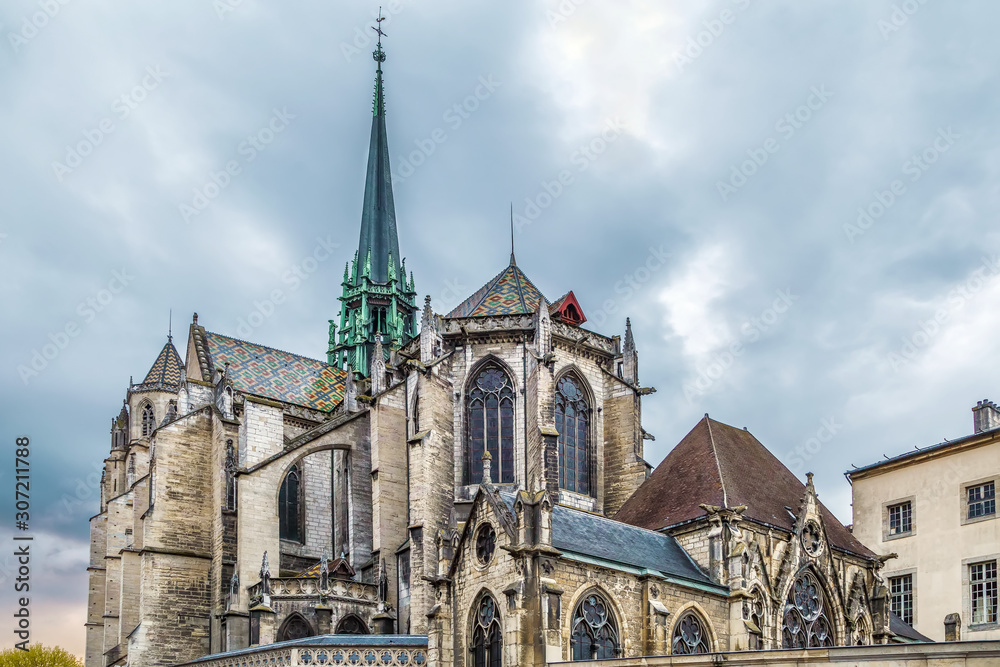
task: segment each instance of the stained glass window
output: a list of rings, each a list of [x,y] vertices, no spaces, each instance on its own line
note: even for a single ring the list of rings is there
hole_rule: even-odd
[[[514,483],[514,391],[513,384],[507,374],[495,364],[489,364],[477,374],[466,397],[468,419],[465,476],[467,484],[481,484],[483,474],[483,452],[489,451],[492,458],[491,466],[493,482]]]
[[[500,667],[502,663],[502,635],[497,606],[494,599],[488,595],[484,595],[481,600],[476,611],[471,648],[473,655],[473,667]]]
[[[301,475],[298,464],[294,464],[289,470],[284,479],[280,488],[278,505],[279,517],[279,538],[303,543],[301,515]]]
[[[711,652],[707,632],[701,619],[694,611],[689,611],[680,618],[675,627],[671,644],[671,653],[677,655],[702,654]]]
[[[603,596],[597,593],[590,593],[577,605],[573,616],[571,642],[572,660],[596,660],[620,658],[620,643],[617,625],[609,604]]]
[[[496,548],[496,533],[491,524],[486,523],[478,530],[476,541],[476,554],[478,559],[481,564],[485,565],[489,563]]]
[[[782,640],[784,648],[802,648],[834,646],[833,625],[827,615],[825,597],[821,585],[814,575],[808,571],[802,573],[796,580],[787,597],[783,619]]]
[[[591,494],[590,471],[590,411],[589,406],[577,380],[568,375],[559,380],[555,398],[555,425],[559,434],[558,441],[560,488],[583,494]]]

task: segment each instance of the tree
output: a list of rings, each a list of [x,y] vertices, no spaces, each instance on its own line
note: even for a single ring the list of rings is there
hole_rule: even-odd
[[[48,647],[38,644],[31,644],[28,651],[12,648],[0,651],[0,667],[83,667],[83,663],[75,656],[60,647]]]

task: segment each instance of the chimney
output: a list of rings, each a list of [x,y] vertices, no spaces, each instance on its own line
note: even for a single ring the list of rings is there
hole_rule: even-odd
[[[985,399],[981,401],[978,401],[976,406],[972,408],[974,419],[974,433],[980,433],[994,429],[1000,428],[1000,410],[994,402]]]

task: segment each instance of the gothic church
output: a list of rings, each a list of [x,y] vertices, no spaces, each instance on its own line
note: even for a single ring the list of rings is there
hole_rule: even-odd
[[[355,646],[418,646],[413,654],[363,654],[367,664],[497,667],[586,659],[891,642],[907,638],[889,611],[880,558],[859,543],[818,500],[811,480],[799,481],[751,434],[707,417],[700,421],[654,472],[643,457],[642,398],[654,390],[640,382],[638,350],[627,321],[623,336],[593,332],[573,291],[551,300],[541,293],[511,255],[508,265],[448,314],[435,313],[428,296],[419,309],[413,280],[400,259],[390,175],[380,46],[359,247],[344,273],[339,320],[332,320],[325,362],[210,331],[195,313],[181,356],[170,338],[141,382],[128,385],[120,412],[112,421],[99,513],[92,518],[86,667],[178,665],[221,653],[218,664],[257,664],[245,657],[276,643],[297,647],[304,664],[357,664]],[[309,652],[327,640],[343,650]]]

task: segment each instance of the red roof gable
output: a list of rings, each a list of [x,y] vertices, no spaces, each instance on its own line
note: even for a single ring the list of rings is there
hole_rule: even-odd
[[[571,291],[561,297],[552,304],[549,309],[551,315],[571,325],[578,326],[587,321],[580,305],[573,292]]]

